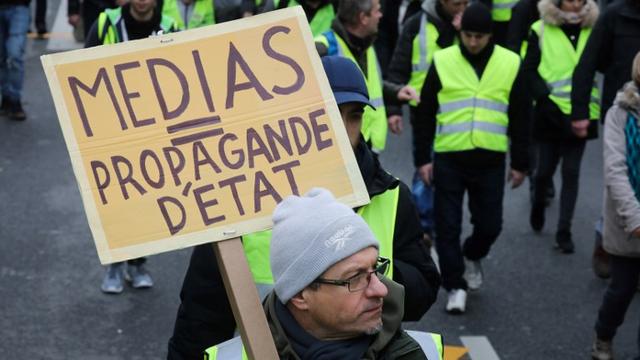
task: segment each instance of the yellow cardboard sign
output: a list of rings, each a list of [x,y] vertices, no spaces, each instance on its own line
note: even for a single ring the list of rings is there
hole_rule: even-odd
[[[113,45],[43,56],[43,63],[88,219],[101,262],[108,263],[230,238],[269,228],[274,205],[290,194],[303,194],[313,187],[326,187],[341,201],[353,207],[368,203],[368,196],[303,12],[297,7],[214,26]]]

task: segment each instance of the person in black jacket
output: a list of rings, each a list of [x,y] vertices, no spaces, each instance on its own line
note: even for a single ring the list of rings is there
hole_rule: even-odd
[[[377,159],[361,137],[360,130],[364,105],[359,107],[347,106],[353,103],[337,101],[364,181],[370,198],[399,187],[399,194],[393,239],[393,280],[405,286],[404,321],[418,321],[436,300],[440,282],[439,273],[422,239],[422,230],[407,186],[384,170]],[[232,338],[235,328],[235,323],[211,244],[196,246],[193,252],[180,294],[181,304],[178,310],[173,336],[169,341],[168,359],[200,359],[203,350],[211,346]]]
[[[524,58],[525,54],[526,54],[527,40],[529,36],[531,25],[540,18],[540,14],[538,10],[538,4],[539,0],[519,0],[512,10],[512,16],[510,21],[506,39],[506,47],[511,50],[519,54]]]
[[[546,64],[557,63],[556,69],[570,71],[574,65],[568,55],[558,60],[559,54],[579,54],[589,35],[589,30],[595,23],[599,14],[598,5],[592,0],[581,2],[569,2],[562,0],[541,0],[538,5],[542,19],[532,25],[532,30],[528,39],[528,48],[523,67],[530,87],[530,92],[535,103],[533,130],[533,136],[537,143],[539,159],[536,170],[533,200],[530,217],[530,224],[535,231],[540,231],[544,225],[546,190],[552,181],[553,172],[562,159],[562,187],[560,199],[560,211],[556,234],[556,243],[563,253],[573,253],[574,245],[571,236],[571,224],[578,192],[580,165],[585,146],[585,139],[576,137],[571,130],[571,125],[569,117],[570,107],[569,98],[570,88],[550,88],[557,80],[544,79],[553,70]],[[550,31],[560,29],[563,35],[556,36]],[[571,43],[572,49],[567,49],[564,45],[567,41]],[[593,132],[589,138],[594,138],[598,135]],[[555,48],[551,55],[546,51]],[[562,95],[562,90],[569,93]]]
[[[421,0],[383,0],[381,3],[381,10],[383,14],[378,27],[379,31],[374,44],[375,49],[384,76],[386,77],[388,66],[391,60],[401,33],[408,20],[416,14],[421,12]]]
[[[528,169],[528,146],[527,101],[519,59],[511,52],[493,43],[491,39],[492,22],[489,8],[477,2],[468,6],[461,19],[461,44],[452,46],[437,52],[423,85],[414,128],[414,163],[423,182],[434,185],[435,239],[442,274],[443,286],[449,293],[446,310],[451,313],[462,313],[466,310],[467,289],[478,290],[484,281],[480,260],[486,257],[502,229],[502,205],[504,193],[506,152],[510,150],[511,160],[509,176],[513,189],[521,184]],[[463,198],[468,193],[473,233],[461,244]],[[509,79],[491,89],[498,96],[508,97],[508,103],[487,100],[486,87],[502,78]],[[456,92],[460,94],[483,94],[484,98],[477,97],[456,99]],[[441,104],[439,98],[445,94],[450,98]],[[484,117],[478,119],[472,115],[484,111]],[[497,124],[506,117],[508,124]]]
[[[594,27],[591,35],[574,73],[573,80],[573,90],[571,95],[572,109],[571,119],[574,132],[579,136],[583,137],[587,136],[589,126],[593,127],[598,125],[588,120],[591,87],[596,71],[604,73],[604,80],[601,104],[601,120],[604,124],[604,116],[612,104],[616,93],[630,78],[629,70],[635,55],[640,49],[640,0],[618,0],[607,7],[601,15]],[[593,255],[593,269],[597,276],[605,278],[609,276],[608,256],[602,247],[600,234],[596,226],[596,238]]]

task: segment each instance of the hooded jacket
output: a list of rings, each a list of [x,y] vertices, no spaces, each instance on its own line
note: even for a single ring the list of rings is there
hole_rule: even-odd
[[[532,99],[535,103],[533,125],[533,137],[539,141],[583,141],[575,136],[571,128],[570,116],[564,114],[556,104],[549,98],[550,90],[545,81],[539,74],[538,69],[542,56],[539,44],[539,38],[535,31],[530,31],[527,53],[523,63],[523,67]],[[598,5],[592,0],[587,0],[580,14],[582,22],[578,24],[566,24],[563,16],[563,12],[559,9],[554,0],[542,0],[537,4],[541,19],[545,25],[559,27],[570,40],[575,49],[579,40],[580,33],[583,28],[589,28],[593,27],[599,15]],[[597,138],[597,122],[590,122],[587,139]],[[583,54],[587,52],[585,48]]]
[[[572,111],[571,120],[587,119],[589,114],[590,90],[596,71],[604,73],[601,109],[601,115],[603,119],[608,109],[612,104],[617,91],[627,82],[631,80],[630,73],[631,65],[634,57],[640,49],[640,0],[619,0],[607,7],[594,26],[592,33],[574,73],[573,80],[573,90],[571,95]]]
[[[629,119],[629,113],[632,113],[636,121],[640,123],[640,93],[637,85],[629,81],[617,95],[613,107],[607,112],[604,130],[604,142],[603,146],[604,162],[604,181],[605,185],[603,201],[604,207],[603,245],[606,251],[615,255],[629,257],[640,257],[640,239],[632,236],[632,232],[640,226],[640,204],[631,186],[628,175],[625,128]]]
[[[401,324],[403,316],[403,308],[402,304],[404,293],[402,286],[386,278],[382,280],[388,289],[388,294],[384,299],[382,315],[382,329],[374,338],[364,355],[363,359],[368,360],[379,359],[392,360],[396,359],[401,360],[427,359],[419,344],[401,329]],[[279,356],[280,360],[299,360],[300,358],[295,352],[276,314],[275,302],[280,301],[275,294],[275,292],[271,292],[263,304],[269,325]]]
[[[397,92],[410,81],[412,70],[412,62],[413,42],[415,37],[419,34],[422,14],[426,14],[428,22],[433,24],[438,31],[439,36],[436,42],[441,49],[453,45],[457,32],[451,22],[452,20],[442,8],[438,0],[425,0],[422,3],[420,12],[412,16],[406,23],[403,28],[401,36],[393,53],[386,75],[384,83],[384,99],[388,116],[401,114],[401,105],[397,99]]]
[[[369,195],[373,197],[395,187],[400,186],[393,243],[394,280],[405,287],[404,321],[418,321],[436,300],[441,281],[439,273],[422,239],[423,235],[416,209],[412,201],[410,191],[406,185],[385,171],[362,139],[354,152]],[[232,338],[235,328],[235,322],[211,244],[204,244],[194,248],[180,295],[181,302],[177,316],[173,335],[169,342],[169,359],[200,359],[203,351],[211,346]]]

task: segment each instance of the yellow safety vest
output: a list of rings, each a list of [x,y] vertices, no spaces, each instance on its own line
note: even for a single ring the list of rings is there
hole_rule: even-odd
[[[500,152],[506,152],[508,148],[508,102],[512,87],[520,67],[520,60],[518,55],[509,50],[496,45],[480,79],[469,62],[463,56],[459,46],[454,45],[435,53],[434,62],[443,87],[438,94],[439,111],[436,117],[437,125],[434,147],[435,153],[464,151],[478,148]]]
[[[393,239],[395,227],[395,223],[399,193],[399,186],[372,197],[371,202],[358,210],[358,214],[365,220],[380,243],[379,252],[380,256],[391,259],[391,264],[388,275],[391,279],[393,275]],[[270,248],[271,230],[268,230],[243,236],[243,245],[249,266],[261,297],[264,298],[273,287],[274,282],[270,264]]]
[[[318,9],[313,18],[309,23],[313,36],[318,36],[327,31],[331,29],[331,24],[336,15],[334,10],[333,4],[329,3],[324,6]],[[289,0],[288,7],[299,6],[299,3],[295,0]],[[277,10],[281,0],[274,0],[274,5]]]
[[[122,16],[122,7],[117,7],[119,8],[107,9],[101,13],[98,18],[98,36],[103,45],[109,44],[113,44],[121,42],[125,42],[129,40],[128,34]],[[160,27],[164,33],[168,33],[176,30],[173,18],[163,15],[162,16]]]
[[[383,150],[386,144],[387,128],[387,117],[383,99],[383,94],[382,75],[374,48],[371,45],[367,50],[367,73],[364,74],[369,94],[370,102],[375,106],[375,110],[366,106],[363,116],[363,121],[361,131],[365,141],[370,141],[374,151],[378,152]],[[346,44],[343,39],[332,31],[328,31],[315,38],[315,41],[324,44],[329,50],[330,55],[336,54],[350,59],[360,67],[358,63]]]
[[[570,115],[572,108],[571,102],[572,80],[573,73],[583,52],[592,29],[590,28],[583,28],[580,33],[576,49],[572,44],[562,29],[556,26],[545,24],[541,19],[533,24],[531,29],[538,35],[541,55],[540,63],[538,67],[538,72],[547,85],[551,92],[549,97],[559,108],[565,115]],[[594,79],[591,94],[591,99],[589,107],[590,111],[590,119],[595,120],[600,118],[600,99],[597,84]]]
[[[209,348],[204,351],[204,360],[249,360],[247,356],[240,337],[235,338]],[[444,356],[444,348],[441,334],[416,331],[406,331],[408,335],[412,337],[420,346],[422,350],[425,354],[428,360],[443,360]]]
[[[427,16],[424,12],[421,16],[419,34],[413,39],[412,48],[412,70],[410,79],[408,84],[420,94],[428,71],[432,61],[434,53],[441,49],[437,43],[439,33],[435,25],[427,21]],[[415,99],[408,102],[412,106],[417,106]]]
[[[210,25],[215,23],[215,13],[214,0],[195,0],[193,12],[186,25],[177,6],[177,2],[183,0],[164,0],[162,11],[163,15],[169,16],[174,19],[177,28],[181,30],[190,29]]]
[[[497,22],[506,22],[510,21],[512,14],[512,10],[518,2],[518,0],[493,0],[492,11],[491,10],[492,15],[492,19]]]

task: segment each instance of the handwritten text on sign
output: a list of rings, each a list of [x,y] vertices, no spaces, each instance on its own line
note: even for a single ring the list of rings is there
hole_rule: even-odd
[[[273,22],[262,16],[261,22],[244,21],[244,27],[214,35],[201,29],[197,35],[174,34],[175,44],[157,46],[165,38],[155,39],[154,46],[143,46],[153,39],[118,46],[110,55],[54,65],[71,134],[65,134],[85,203],[95,205],[97,220],[90,219],[95,237],[97,223],[106,242],[101,246],[111,253],[104,260],[118,260],[224,238],[221,232],[205,231],[213,229],[234,229],[234,236],[267,227],[270,214],[277,203],[289,194],[300,194],[314,186],[327,187],[338,197],[357,203],[364,202],[357,168],[340,124],[339,114],[331,103],[320,63],[305,39],[307,29],[302,29],[299,11],[288,11]],[[193,233],[200,234],[192,243],[167,244],[170,239]],[[142,246],[155,242],[163,246]],[[65,116],[60,117],[65,131]]]

